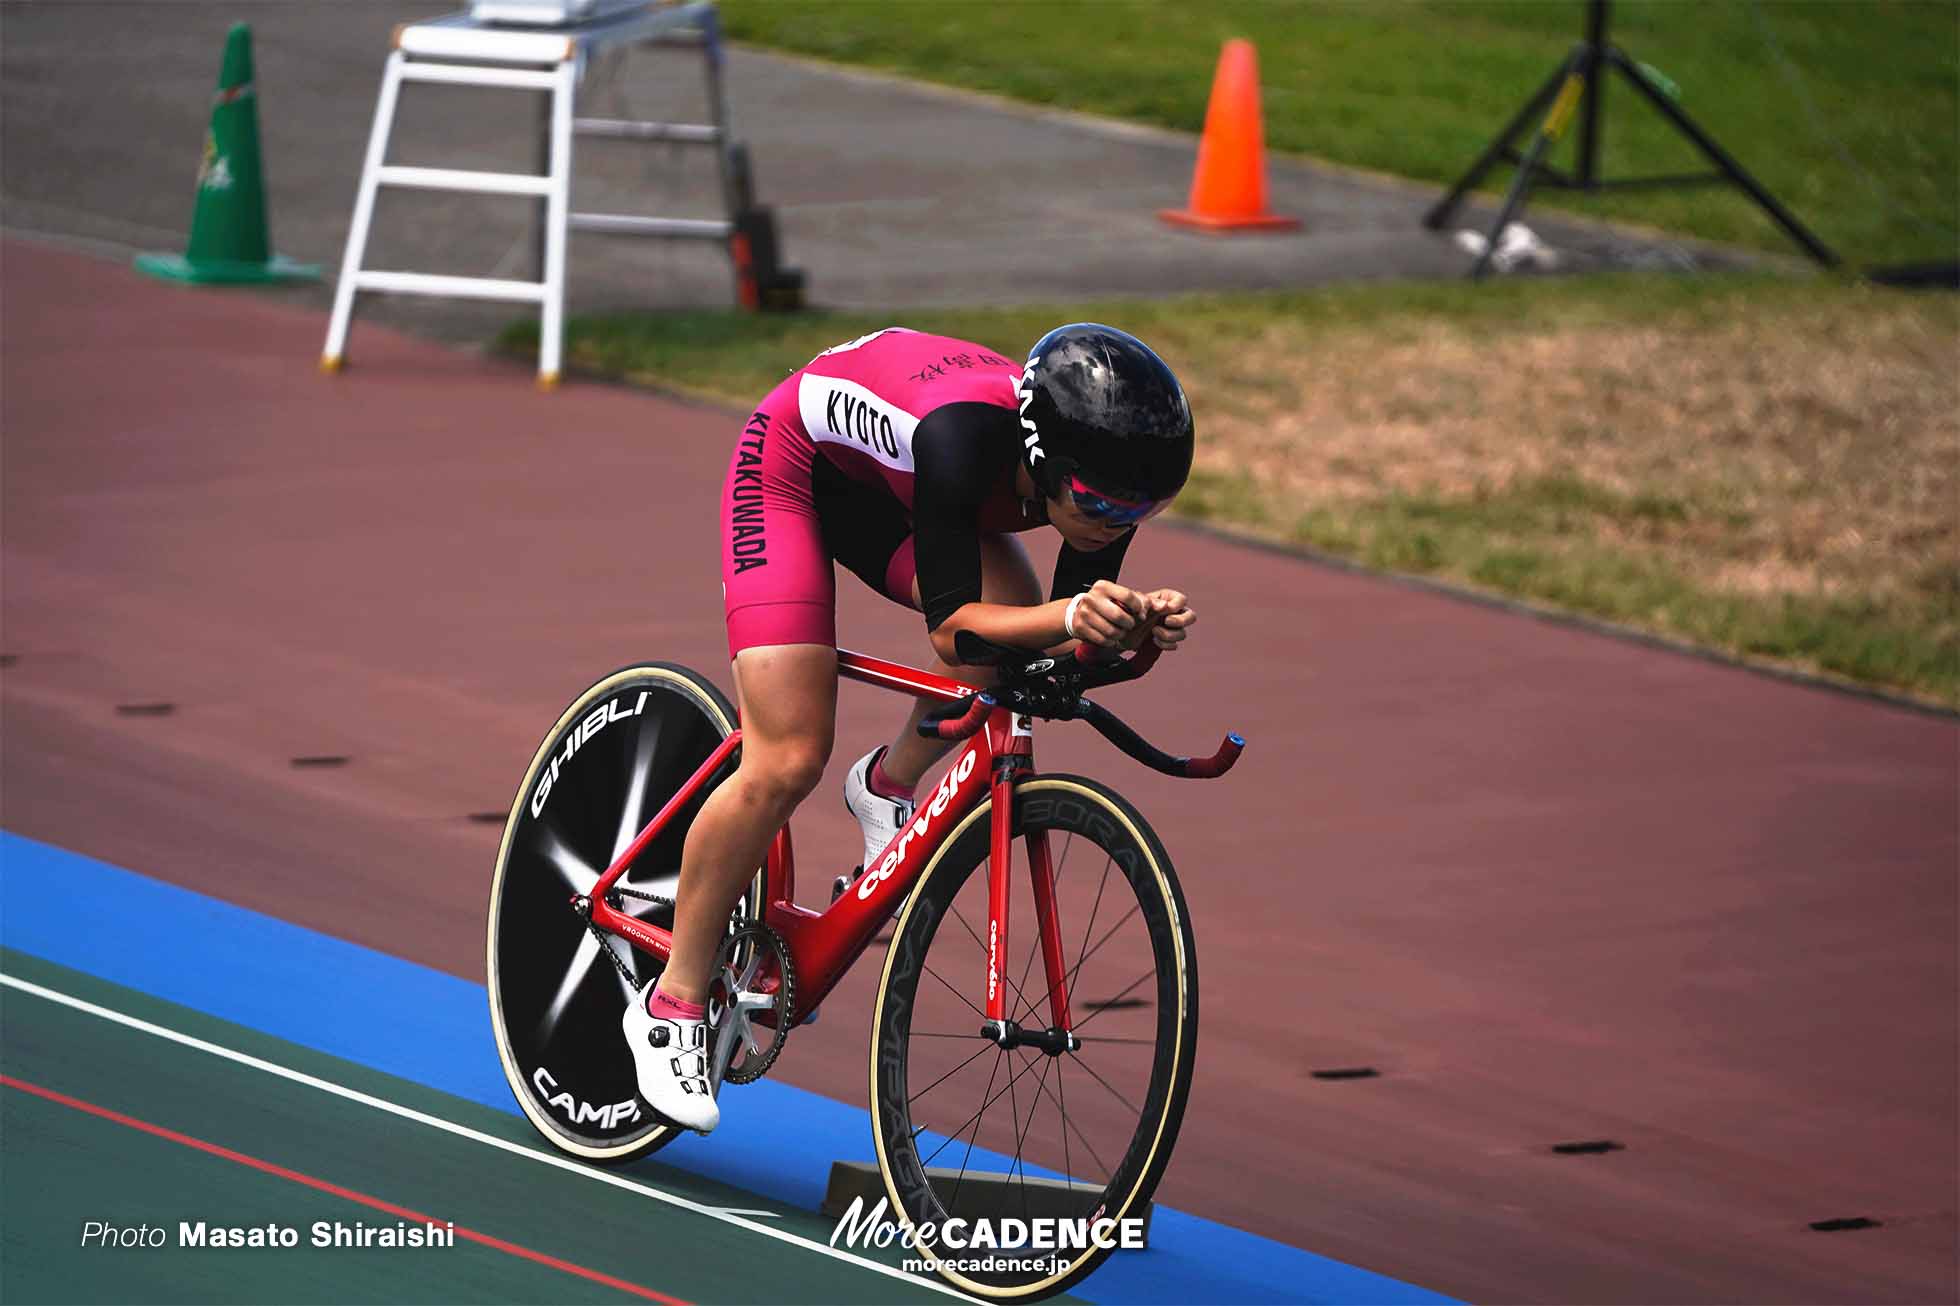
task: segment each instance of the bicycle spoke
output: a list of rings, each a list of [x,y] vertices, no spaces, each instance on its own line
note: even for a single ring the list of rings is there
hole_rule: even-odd
[[[1056,1077],[1057,1081],[1055,1095],[1059,1116],[1063,1124],[1062,1139],[1064,1154],[1064,1171],[1065,1183],[1072,1197],[1074,1188],[1073,1167],[1068,1144],[1070,1124],[1061,1090],[1062,1076],[1058,1070]],[[1092,1159],[1095,1153],[1091,1150]]]
[[[1090,916],[1085,928],[1083,938],[1083,948],[1086,949],[1088,939],[1092,933],[1095,919],[1099,913],[1100,903],[1105,892],[1110,870],[1115,865],[1113,854],[1106,858],[1105,864]],[[1079,949],[1078,969],[1081,963],[1082,953]]]
[[[976,1113],[973,1123],[972,1135],[969,1139],[958,1177],[955,1181],[950,1209],[956,1209],[958,1193],[963,1181],[979,1129],[980,1113]],[[1000,1049],[1001,1056],[997,1057],[986,1091],[990,1092],[1001,1063],[1001,1058],[1007,1055],[1005,1049]],[[1008,1087],[1010,1091],[1019,1076],[1015,1075],[1010,1078]]]
[[[1116,999],[1111,999],[1112,1002],[1126,995],[1145,981],[1152,978],[1157,974],[1154,965],[1151,970],[1147,971],[1120,991]],[[1091,1013],[1087,1018],[1076,1024],[1073,1033],[1078,1031],[1110,1008],[1105,1006]]]
[[[1048,996],[1047,992],[1031,1002],[1027,1002],[1027,979],[1035,967],[1035,957],[1041,953],[1041,930],[1038,925],[1027,953],[1027,965],[1021,966],[1021,981],[1013,987],[1014,1002],[1027,1004],[1027,1012],[1034,1012]],[[1068,850],[1076,845],[1076,831],[1070,829],[1067,840],[1062,843],[1062,854],[1048,864],[1053,876],[1051,884],[1056,902],[1060,902],[1060,889],[1062,885],[1062,867],[1068,864]],[[1049,992],[1053,992],[1055,984],[1049,984]],[[1019,1022],[1022,1016],[1015,1016],[1015,1022]],[[1033,861],[1029,861],[1029,869],[1033,869]]]
[[[963,994],[940,976],[929,966],[922,965],[922,969],[936,980],[984,1021],[986,1020],[985,1013]]]
[[[1018,1095],[1014,1092],[1012,1079],[1009,1084],[1010,1120],[1015,1125],[1016,1145],[1014,1156],[1010,1161],[1010,1165],[1007,1175],[1007,1181],[1011,1181],[1014,1176],[1015,1168],[1019,1161],[1021,1153],[1018,1106]],[[1023,1184],[1023,1198],[1025,1207],[1025,1188]],[[1010,1056],[1010,1064],[1014,1059]]]
[[[1115,865],[1113,855],[1106,857],[1103,872],[1089,918],[1085,926],[1082,947],[1086,950],[1107,884],[1110,869]],[[1064,976],[1065,981],[1072,981],[1072,976],[1086,960],[1088,956],[1080,954],[1075,967]],[[1037,1002],[1047,999],[1052,995],[1055,985],[1051,980],[1048,988]]]
[[[1045,1064],[1037,1078],[1036,1091],[1031,1100],[1030,1114],[1024,1125],[1017,1130],[1015,1154],[1008,1173],[1011,1178],[1017,1166],[1021,1174],[1021,1186],[1024,1220],[1030,1216],[1026,1183],[1027,1178],[1025,1158],[1023,1154],[1027,1135],[1031,1128],[1048,1072],[1049,1066]],[[1056,1059],[1044,1057],[1043,1061],[1051,1063]]]
[[[1029,953],[1020,982],[1014,986],[1018,1004],[1027,1002],[1024,987],[1032,968],[1035,957],[1040,951],[1040,941],[1038,924],[1032,940]],[[1036,1004],[1028,1004],[1028,1011],[1034,1011]],[[1017,1021],[1021,1018],[1017,1016]]]
[[[1083,1059],[1071,1052],[1070,1057],[1094,1078],[1120,1102],[1127,1108],[1135,1112],[1141,1120],[1143,1114],[1140,1108],[1136,1107]]]
[[[1065,1095],[1061,1090],[1063,1075],[1058,1067],[1056,1075],[1056,1088],[1050,1095],[1055,1102],[1064,1125],[1063,1141],[1066,1165],[1068,1156],[1067,1139],[1071,1131],[1090,1154],[1092,1159],[1102,1171],[1106,1185],[1108,1179],[1113,1176],[1113,1171],[1102,1159],[1088,1138],[1068,1116],[1065,1106]],[[1074,1189],[1072,1172],[1067,1175],[1069,1189]]]
[[[956,904],[953,908],[953,914],[967,931],[979,949],[984,958],[987,953],[986,945],[966,920]],[[1017,1000],[1025,1001],[1025,996],[1017,985],[1015,989]]]
[[[1140,901],[1100,939],[1096,943],[1095,947],[1079,958],[1075,964],[1064,976],[1064,981],[1072,985],[1075,981],[1081,969],[1109,940],[1125,924],[1143,909]],[[1108,999],[1092,1013],[1090,1019],[1108,1008],[1108,1003],[1117,1001],[1124,995],[1119,994],[1117,998]],[[1053,989],[1052,983],[1036,1001],[1044,1000]],[[1087,1023],[1086,1019],[1077,1025]],[[1031,1005],[1028,1010],[1035,1009]]]
[[[1055,893],[1055,901],[1059,904],[1059,887],[1062,869],[1066,862],[1067,854],[1072,845],[1074,832],[1070,830],[1061,858],[1051,860],[1051,887]],[[1017,998],[1025,1002],[1025,986],[1035,958],[1039,951],[1039,931],[1038,928],[1020,982],[1016,987]],[[1030,1005],[1030,1010],[1034,1010],[1034,1005]]]
[[[951,1070],[942,1075],[917,1094],[908,1095],[907,1104],[908,1110],[934,1088],[964,1068],[994,1045],[984,1043],[976,1052]]]
[[[922,1167],[930,1162],[939,1152],[966,1131],[967,1127],[975,1121],[1002,1096],[1006,1096],[1007,1088],[1003,1087],[1000,1091],[982,1103],[981,1107],[966,1121],[961,1124],[955,1132],[947,1137],[945,1142],[928,1157],[921,1162]],[[1031,1064],[1025,1066],[1010,1079],[1010,1085],[1015,1082],[1031,1068]],[[989,1047],[995,1046],[989,1043]]]
[[[957,904],[953,904],[952,913],[967,932],[983,956],[986,954],[986,946],[984,942],[966,919]]]

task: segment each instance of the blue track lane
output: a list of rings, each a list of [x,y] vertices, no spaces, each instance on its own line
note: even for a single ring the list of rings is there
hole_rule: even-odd
[[[491,1040],[483,986],[0,830],[0,944],[229,1021],[517,1115]],[[1269,1303],[1444,1303],[1452,1298],[1160,1205],[1154,1217],[1149,1251],[1116,1256],[1074,1292],[1088,1301],[1163,1306],[1202,1302]],[[687,1135],[660,1152],[661,1161],[791,1205],[816,1209],[833,1160],[874,1160],[866,1111],[766,1078],[725,1096],[722,1125],[710,1140]]]

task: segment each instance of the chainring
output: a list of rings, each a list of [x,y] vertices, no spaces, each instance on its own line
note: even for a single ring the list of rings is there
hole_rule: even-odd
[[[774,1064],[794,1022],[795,979],[792,961],[781,935],[765,924],[746,924],[731,930],[717,953],[709,991],[709,1017],[715,1033],[715,1083],[747,1084],[764,1075]],[[756,1016],[773,1016],[773,1027],[756,1022]]]

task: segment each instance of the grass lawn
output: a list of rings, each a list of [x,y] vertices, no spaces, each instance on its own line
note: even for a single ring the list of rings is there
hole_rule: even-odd
[[[1193,479],[1174,512],[1358,561],[1591,615],[1750,658],[1776,661],[1960,707],[1960,306],[1950,296],[1906,295],[1845,282],[1622,277],[1368,286],[1105,304],[912,311],[903,324],[977,340],[1013,357],[1058,320],[1109,320],[1151,341],[1182,375],[1198,418],[1201,446]],[[864,313],[753,315],[719,311],[574,319],[567,336],[573,368],[746,406],[824,348],[897,320]],[[533,351],[536,327],[509,332],[510,347]]]
[[[1437,183],[1452,182],[1546,76],[1582,30],[1580,0],[1307,3],[1302,0],[1082,0],[1064,7],[1023,0],[949,5],[936,0],[722,0],[723,21],[738,40],[1054,105],[1195,131],[1200,128],[1220,43],[1245,36],[1259,47],[1268,146]],[[1853,266],[1954,256],[1960,229],[1960,4],[1890,0],[1624,0],[1613,7],[1613,40],[1677,86],[1681,105]],[[1794,251],[1787,239],[1732,187],[1701,187],[1581,198],[1543,190],[1532,201],[1763,248]],[[1622,82],[1607,89],[1603,160],[1607,177],[1702,170],[1695,152]]]

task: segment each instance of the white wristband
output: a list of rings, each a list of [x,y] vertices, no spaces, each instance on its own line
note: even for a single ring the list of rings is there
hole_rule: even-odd
[[[1071,598],[1065,609],[1064,618],[1064,628],[1067,635],[1070,639],[1079,638],[1073,626],[1073,621],[1078,607],[1087,596],[1086,591],[1077,594]]]

